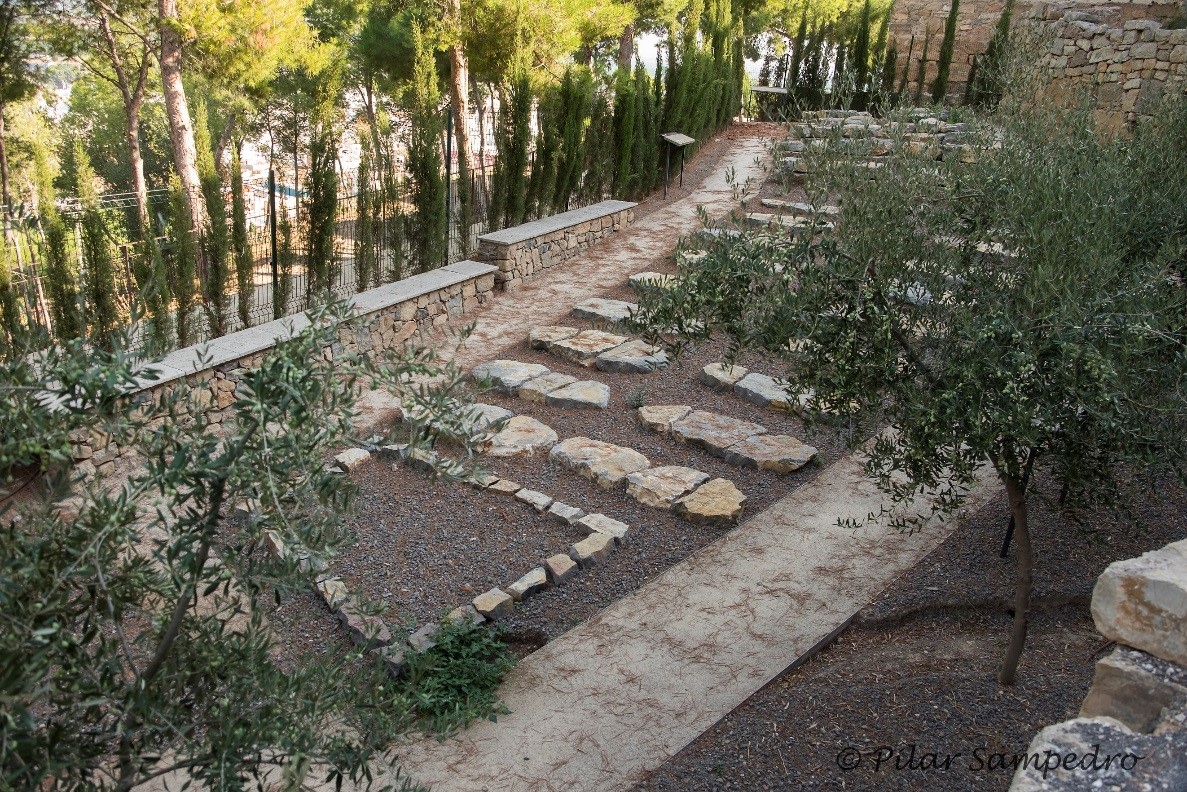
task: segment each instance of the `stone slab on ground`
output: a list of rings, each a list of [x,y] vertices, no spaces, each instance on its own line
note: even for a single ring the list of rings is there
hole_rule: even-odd
[[[669,510],[675,501],[693,490],[708,480],[709,476],[702,472],[688,467],[678,466],[661,466],[630,474],[627,478],[627,494],[646,505]]]
[[[573,308],[572,313],[575,317],[609,325],[613,325],[628,320],[638,309],[637,304],[618,300],[598,298],[592,298],[576,304]]]
[[[1118,646],[1113,652],[1097,661],[1092,685],[1080,709],[1079,717],[1109,716],[1118,720],[1128,728],[1140,732],[1152,732],[1162,720],[1164,708],[1172,706],[1178,699],[1187,704],[1187,670],[1181,666],[1128,647]]]
[[[589,380],[575,381],[548,393],[545,397],[545,403],[551,406],[562,407],[604,409],[608,408],[610,396],[610,388],[606,384]]]
[[[551,353],[568,362],[588,367],[594,365],[599,355],[621,345],[627,341],[627,337],[597,330],[585,330],[572,337],[553,343],[550,348]]]
[[[665,368],[670,364],[667,355],[660,347],[652,345],[640,339],[634,339],[597,356],[595,364],[598,369],[610,373],[647,373]]]
[[[593,513],[582,518],[573,526],[589,534],[597,533],[613,537],[616,544],[621,545],[626,543],[630,528],[627,524],[600,513]]]
[[[723,363],[711,363],[704,367],[698,377],[701,382],[715,388],[729,390],[750,371],[743,366],[728,366]]]
[[[548,576],[553,585],[561,585],[569,580],[576,574],[577,568],[576,562],[566,554],[556,554],[544,560],[544,567]]]
[[[584,539],[572,545],[569,552],[571,559],[582,569],[590,568],[605,561],[613,551],[616,541],[612,535],[597,532],[593,532]]]
[[[1109,717],[1075,719],[1045,727],[1032,740],[1026,751],[1030,755],[1038,754],[1037,760],[1018,768],[1009,788],[1011,792],[1081,792],[1085,790],[1103,790],[1128,792],[1187,789],[1187,763],[1181,760],[1187,753],[1187,728],[1160,735],[1135,733]],[[1077,757],[1065,768],[1055,765],[1073,754]],[[1113,758],[1106,766],[1105,758]]]
[[[500,392],[514,395],[522,384],[528,381],[544,375],[550,373],[548,368],[539,364],[525,363],[513,360],[500,359],[479,364],[471,370],[471,376],[478,381],[490,381],[494,389]]]
[[[674,513],[693,524],[717,527],[728,527],[736,522],[742,513],[747,498],[729,479],[718,478],[707,482],[688,494],[676,500],[672,507]]]
[[[338,454],[335,458],[336,464],[349,473],[369,459],[370,454],[367,450],[360,448],[349,448]]]
[[[501,589],[495,588],[477,596],[472,601],[473,606],[479,614],[491,621],[510,615],[513,609],[513,598]]]
[[[464,430],[473,437],[480,434],[499,422],[510,418],[514,415],[510,410],[494,405],[479,402],[475,402],[466,409],[462,416],[461,424]]]
[[[525,488],[517,491],[514,496],[518,500],[532,507],[538,512],[542,513],[548,509],[553,502],[553,498],[544,493],[534,490]]]
[[[1134,558],[1115,562],[1109,565],[1096,581],[1090,609],[1097,629],[1105,637],[1187,667],[1187,540],[1182,540]]]
[[[508,420],[501,430],[492,437],[489,444],[482,452],[490,456],[498,457],[530,455],[538,451],[546,451],[558,441],[558,435],[554,430],[537,420],[528,416],[515,416]]]
[[[706,411],[694,410],[685,417],[671,424],[671,433],[677,440],[699,446],[716,455],[722,455],[730,446],[759,434],[765,434],[767,430],[761,425]]]
[[[509,479],[499,479],[486,486],[487,490],[491,492],[508,495],[514,495],[523,487],[518,483]]]
[[[536,567],[507,587],[506,591],[516,602],[524,600],[548,587],[549,581],[544,567]]]
[[[638,408],[637,415],[639,422],[648,430],[666,435],[670,430],[673,423],[686,417],[693,409],[687,405],[653,405]]]
[[[481,722],[441,742],[429,737],[404,747],[398,763],[421,783],[452,792],[571,792],[615,792],[629,789],[793,663],[836,634],[857,611],[944,540],[955,527],[958,517],[908,536],[862,518],[881,507],[883,496],[862,473],[860,458],[846,457],[776,504],[521,661],[504,682],[499,694],[512,712],[495,723]],[[986,473],[987,486],[975,487],[962,513],[970,514],[1001,491]],[[837,525],[845,517],[859,520],[857,529]],[[826,576],[812,571],[822,564],[836,569]]]
[[[776,473],[785,474],[799,470],[814,459],[818,453],[816,448],[805,444],[793,436],[764,434],[751,437],[726,448],[723,455],[726,462],[745,467],[771,471]]]
[[[758,405],[778,409],[786,410],[790,409],[793,402],[793,397],[787,393],[786,389],[773,378],[762,374],[751,372],[735,383],[733,387],[734,393],[740,397]]]
[[[560,502],[554,501],[548,509],[548,513],[564,524],[571,525],[575,524],[578,520],[585,516],[585,512],[579,508]]]
[[[604,488],[610,488],[620,483],[630,474],[650,467],[650,463],[645,456],[635,450],[583,437],[567,438],[556,445],[550,450],[550,459],[597,483]]]
[[[545,350],[550,349],[553,343],[570,338],[578,334],[579,329],[575,327],[552,325],[534,327],[529,332],[529,344],[532,349]]]
[[[559,373],[549,373],[549,374],[530,380],[519,387],[518,393],[519,397],[530,402],[544,404],[548,394],[577,381],[576,377]]]

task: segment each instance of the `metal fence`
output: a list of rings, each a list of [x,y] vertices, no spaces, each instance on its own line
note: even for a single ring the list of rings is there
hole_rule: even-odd
[[[463,224],[457,171],[450,173],[445,252],[441,261],[415,262],[408,243],[407,224],[416,212],[408,199],[407,177],[402,175],[384,190],[373,228],[373,259],[379,272],[360,284],[355,258],[359,227],[357,173],[340,174],[333,237],[334,255],[329,277],[331,292],[343,296],[466,258],[477,250],[477,237],[487,232],[493,167],[489,163],[470,170],[471,222]],[[226,333],[243,329],[238,302],[248,299],[247,324],[251,326],[303,311],[309,306],[307,224],[304,189],[279,183],[274,172],[271,177],[244,183],[245,204],[256,211],[247,217],[247,246],[251,262],[250,286],[240,294],[232,262],[226,281]],[[52,313],[45,281],[44,236],[39,217],[30,216],[10,221],[8,239],[11,281],[26,326],[46,338],[53,338]],[[135,276],[135,264],[145,252],[143,244],[120,238],[121,229],[135,228],[135,204],[124,195],[104,197],[102,208],[107,217],[117,261],[114,283],[109,284],[121,315],[129,326],[134,346],[147,345],[147,322],[131,323],[141,290]],[[78,271],[80,292],[87,282],[86,264],[80,248],[81,210],[65,203],[63,215],[74,231],[69,241],[71,259]],[[166,228],[168,194],[155,190],[148,198],[153,227]],[[192,342],[211,339],[206,313],[198,305],[189,316]],[[168,265],[172,260],[177,240],[163,235],[156,240]],[[287,219],[293,243],[286,254],[280,229]],[[205,294],[205,266],[198,262],[198,294]],[[283,305],[277,305],[277,295],[288,293]],[[383,185],[372,183],[372,194],[380,192]]]

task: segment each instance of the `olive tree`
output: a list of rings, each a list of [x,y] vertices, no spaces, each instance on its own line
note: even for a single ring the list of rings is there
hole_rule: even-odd
[[[393,736],[413,725],[425,694],[393,679],[373,655],[325,653],[276,662],[277,634],[269,621],[270,603],[310,587],[318,565],[309,559],[329,559],[347,537],[341,517],[355,490],[333,467],[330,454],[351,441],[363,387],[387,387],[432,413],[457,402],[458,373],[426,352],[403,352],[367,359],[348,353],[326,359],[351,320],[340,303],[310,311],[311,326],[284,342],[238,382],[233,403],[217,426],[194,407],[199,391],[184,385],[157,399],[129,402],[137,366],[118,342],[107,351],[71,342],[37,360],[19,356],[0,368],[0,476],[5,512],[0,520],[0,655],[0,786],[13,789],[88,788],[127,790],[162,775],[188,777],[207,789],[228,790],[275,784],[291,790],[324,781],[368,785]],[[124,479],[80,481],[71,472],[72,445],[97,436],[133,450],[139,463]],[[252,520],[228,520],[234,505],[250,498],[257,504]],[[419,377],[437,377],[446,387],[435,390],[408,384]],[[277,538],[292,551],[279,558],[264,548]],[[457,463],[441,467],[448,476],[466,472]]]
[[[1089,113],[1038,108],[998,113],[973,134],[959,162],[898,153],[874,174],[832,153],[813,158],[809,195],[814,205],[841,202],[835,229],[793,235],[764,233],[718,234],[705,259],[682,269],[676,288],[644,299],[642,317],[651,327],[678,330],[681,343],[722,332],[736,349],[758,349],[783,363],[788,391],[805,397],[807,420],[838,419],[858,429],[857,438],[874,436],[866,468],[896,504],[930,490],[942,512],[959,504],[983,466],[990,465],[1005,489],[1017,539],[1014,627],[999,675],[1002,683],[1013,683],[1026,635],[1033,560],[1027,488],[1038,465],[1064,484],[1069,507],[1115,503],[1130,476],[1155,470],[1181,474],[1184,457],[1184,381],[1187,346],[1183,281],[1187,232],[1187,112],[1180,104],[1140,127],[1130,139],[1108,140],[1095,129]]]

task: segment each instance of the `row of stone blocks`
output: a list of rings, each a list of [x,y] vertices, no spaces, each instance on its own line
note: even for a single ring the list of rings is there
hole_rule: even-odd
[[[630,526],[600,513],[587,514],[580,509],[556,500],[544,493],[524,487],[517,482],[484,474],[474,474],[467,479],[473,487],[508,496],[573,528],[585,537],[570,547],[567,553],[554,554],[505,588],[495,588],[478,595],[469,603],[454,609],[446,615],[445,621],[495,621],[510,615],[515,604],[551,586],[561,585],[571,579],[578,569],[587,569],[604,561],[615,548],[626,543]],[[365,613],[338,578],[324,574],[317,578],[315,590],[339,619],[355,642],[367,649],[381,652],[389,671],[398,676],[406,670],[406,650],[422,652],[432,647],[440,623],[427,623],[402,641],[397,641],[382,620]],[[384,446],[381,451],[394,455],[414,468],[427,469],[439,462],[433,452],[401,446]],[[351,448],[339,454],[334,461],[344,471],[351,472],[371,458],[371,452],[361,448]],[[269,547],[283,547],[275,537]]]
[[[1187,539],[1135,558],[1112,563],[1097,580],[1090,607],[1097,630],[1119,647],[1097,663],[1095,676],[1078,718],[1044,728],[1029,745],[1028,754],[1036,759],[1030,767],[1020,767],[1014,778],[1011,791],[1104,789],[1117,790],[1187,789]]]

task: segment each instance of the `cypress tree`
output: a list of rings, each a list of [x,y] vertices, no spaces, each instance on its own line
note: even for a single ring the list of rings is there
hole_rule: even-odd
[[[20,307],[16,292],[12,282],[8,235],[0,232],[0,353],[11,349],[13,354],[17,354],[24,336],[24,327],[22,323]]]
[[[877,91],[882,102],[888,100],[894,88],[894,82],[897,70],[897,50],[894,44],[890,44],[883,61]]]
[[[81,234],[82,257],[87,269],[83,279],[87,322],[91,339],[95,343],[106,348],[111,342],[110,335],[118,323],[115,296],[115,262],[106,217],[100,205],[95,182],[96,177],[81,141],[74,142],[74,157],[76,173],[76,187],[82,207]]]
[[[254,263],[249,243],[247,231],[243,177],[238,145],[232,147],[231,175],[232,179],[232,237],[231,241],[235,267],[239,320],[242,328],[249,327],[254,293]]]
[[[566,211],[571,196],[578,187],[582,170],[584,155],[582,144],[582,133],[585,122],[589,115],[592,102],[592,84],[587,74],[571,67],[566,70],[560,89],[558,117],[561,126],[559,145],[556,186],[552,198],[552,208],[554,212]]]
[[[43,154],[35,161],[37,184],[38,206],[44,228],[44,243],[43,254],[45,282],[54,334],[63,341],[80,337],[82,333],[82,321],[79,310],[77,283],[78,279],[68,245],[68,229],[55,203],[55,196],[47,158]]]
[[[376,231],[377,222],[376,211],[377,198],[373,189],[374,168],[371,143],[368,135],[362,135],[360,163],[357,173],[356,196],[356,214],[354,234],[354,265],[356,285],[356,291],[361,292],[371,287],[374,280],[378,286],[378,243]]]
[[[979,106],[993,106],[999,102],[1004,92],[1004,79],[1005,57],[1008,47],[1014,0],[1007,0],[981,62],[972,91],[972,104]],[[971,74],[969,82],[974,82]]]
[[[613,123],[615,148],[617,152],[613,178],[613,194],[624,199],[630,195],[633,187],[632,168],[634,157],[636,113],[637,108],[633,83],[628,72],[621,68],[616,76],[615,85],[614,116]]]
[[[864,0],[859,18],[857,34],[853,49],[853,63],[855,78],[855,103],[858,109],[863,109],[867,103],[867,85],[869,80],[870,36],[872,21],[872,17],[870,0]]]
[[[898,97],[896,101],[900,103],[904,100],[907,92],[909,73],[915,40],[915,36],[912,35],[909,42],[909,47],[907,55],[904,61],[901,77],[896,93]]]
[[[411,112],[411,129],[408,150],[408,186],[414,211],[407,224],[411,255],[416,272],[423,272],[443,264],[446,253],[447,215],[444,206],[446,191],[442,169],[440,142],[443,125],[439,107],[440,99],[437,74],[432,46],[425,38],[418,23],[412,29],[414,59],[412,80],[409,89],[408,102]]]
[[[277,253],[278,274],[276,287],[273,297],[273,316],[275,320],[288,315],[288,307],[292,294],[292,280],[296,257],[293,225],[286,211],[280,209],[277,221],[278,248]]]
[[[951,62],[953,57],[959,7],[959,0],[951,0],[950,11],[947,18],[937,65],[937,74],[932,86],[931,95],[934,103],[939,103],[946,97]]]
[[[972,57],[969,71],[961,104],[965,106],[973,104],[975,95],[975,87],[977,79],[978,62],[978,58],[975,53]]]
[[[310,155],[311,165],[308,183],[306,282],[306,299],[308,303],[332,290],[338,263],[335,242],[338,179],[336,169],[337,139],[331,118],[316,119],[310,143]]]
[[[659,151],[658,142],[659,131],[656,126],[655,113],[655,105],[650,79],[641,62],[636,61],[634,95],[637,104],[635,142],[632,167],[636,178],[636,192],[640,195],[646,194],[654,187],[658,168]]]
[[[173,243],[173,255],[170,265],[167,269],[169,289],[176,301],[176,316],[175,323],[179,346],[188,346],[194,341],[190,317],[195,296],[194,285],[197,250],[195,236],[180,180],[175,174],[170,180],[170,203]]]
[[[530,119],[532,100],[529,76],[525,67],[517,67],[507,86],[503,90],[496,134],[497,157],[492,190],[491,224],[495,227],[508,227],[522,223],[527,207],[527,192],[528,150],[531,138]]]
[[[925,35],[921,55],[917,65],[916,84],[915,91],[913,95],[913,104],[917,107],[922,105],[925,85],[926,66],[928,53],[930,42],[930,29],[925,29]]]
[[[792,57],[786,82],[786,86],[790,94],[794,95],[801,85],[801,73],[804,62],[805,48],[808,42],[808,21],[807,6],[805,4],[793,43]]]
[[[201,234],[200,247],[204,264],[203,295],[205,312],[212,337],[225,335],[228,330],[228,301],[226,288],[230,265],[230,243],[227,226],[226,209],[222,194],[222,183],[215,166],[206,105],[200,98],[196,104],[194,123],[195,146],[198,154],[197,164],[201,188],[207,207],[207,225]]]

